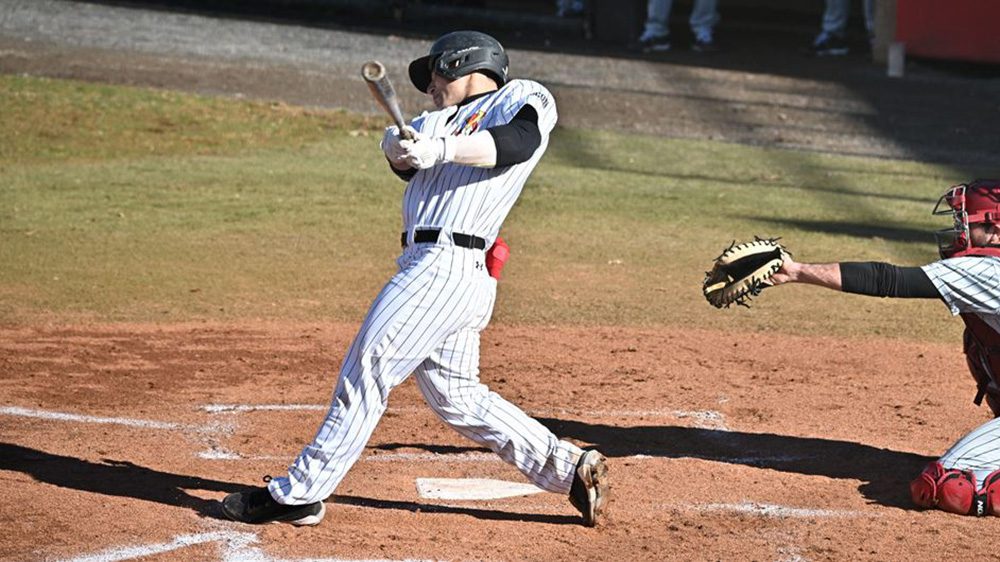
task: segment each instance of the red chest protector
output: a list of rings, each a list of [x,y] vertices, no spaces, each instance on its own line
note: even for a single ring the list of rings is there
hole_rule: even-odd
[[[970,371],[977,384],[977,393],[974,399],[976,406],[981,405],[984,396],[995,417],[1000,417],[1000,380],[996,375],[1000,370],[1000,334],[977,315],[973,313],[962,313],[961,316],[966,326],[963,336],[964,350]],[[1000,249],[994,248],[973,247],[954,254],[950,257],[973,256],[987,256],[1000,257]]]
[[[1000,373],[1000,334],[978,316],[972,313],[962,313],[961,316],[966,326],[963,338],[965,354],[970,371],[977,384],[977,393],[973,403],[980,406],[984,397],[993,412],[995,417],[1000,416],[1000,382],[994,374]]]

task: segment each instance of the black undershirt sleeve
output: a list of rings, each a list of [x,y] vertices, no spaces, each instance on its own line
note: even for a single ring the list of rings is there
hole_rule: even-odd
[[[417,173],[418,169],[416,168],[410,168],[402,170],[395,169],[390,163],[389,168],[401,179],[408,182]]]
[[[842,291],[845,292],[873,296],[907,298],[941,298],[940,294],[924,271],[919,267],[899,267],[891,264],[879,262],[841,262],[840,267]]]
[[[495,167],[502,167],[520,163],[529,160],[541,143],[541,134],[537,124],[538,118],[536,110],[531,105],[524,105],[509,123],[487,129],[493,138],[496,148],[497,155]]]

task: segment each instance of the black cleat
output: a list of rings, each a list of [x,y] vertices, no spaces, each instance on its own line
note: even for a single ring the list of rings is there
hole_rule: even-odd
[[[584,524],[589,527],[594,527],[600,523],[604,514],[608,497],[609,486],[608,481],[606,459],[596,450],[585,451],[578,462],[569,497],[571,504],[579,510],[583,517]]]
[[[647,54],[669,51],[672,47],[669,35],[642,37],[629,47],[632,50]]]
[[[721,50],[717,43],[712,38],[698,38],[692,43],[691,48],[692,51],[700,53],[715,53]]]
[[[849,52],[849,45],[845,39],[835,35],[821,34],[811,46],[809,50],[810,54],[817,57],[834,56],[846,56]]]
[[[260,524],[274,522],[284,522],[299,526],[308,526],[320,524],[325,514],[325,506],[323,502],[318,502],[302,505],[284,505],[275,501],[266,487],[260,487],[251,490],[229,494],[222,500],[222,510],[227,517],[236,521],[252,524]]]

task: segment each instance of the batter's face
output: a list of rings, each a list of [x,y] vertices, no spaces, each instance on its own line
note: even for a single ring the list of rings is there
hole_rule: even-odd
[[[467,75],[454,80],[450,80],[441,76],[435,72],[432,75],[431,81],[427,89],[427,93],[431,96],[436,107],[439,109],[457,104],[468,97],[471,83],[471,75]]]

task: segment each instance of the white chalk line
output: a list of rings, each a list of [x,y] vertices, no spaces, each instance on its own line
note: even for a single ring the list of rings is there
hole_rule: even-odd
[[[260,542],[258,535],[253,533],[230,531],[218,531],[205,533],[175,536],[170,542],[110,548],[97,553],[66,559],[62,562],[114,562],[136,559],[180,550],[184,548],[210,543],[218,543],[220,558],[224,562],[428,562],[411,559],[395,561],[384,559],[306,558],[300,559],[283,559],[271,557],[258,547],[252,545]]]
[[[62,421],[82,423],[109,424],[148,429],[177,430],[192,430],[207,431],[208,426],[201,427],[169,422],[117,417],[102,417],[16,407],[0,407],[0,414],[56,421]]]
[[[867,516],[876,516],[857,511],[843,510],[800,508],[771,504],[752,502],[747,501],[738,503],[726,503],[698,504],[689,507],[693,510],[704,512],[732,512],[756,515],[763,517],[784,518],[851,518]]]
[[[10,406],[0,407],[0,415],[6,415],[65,422],[120,425],[127,427],[195,433],[210,441],[208,436],[234,434],[233,423],[214,422],[200,425],[121,417],[104,417]],[[369,455],[361,460],[371,462],[495,462],[495,455],[482,453],[440,454],[433,453],[396,453]],[[714,411],[642,410],[595,411],[594,416],[629,417],[656,417],[691,418],[699,421],[698,425],[715,425],[726,431],[723,414]],[[210,413],[230,413],[264,411],[284,411],[325,410],[327,406],[306,404],[210,404],[199,408]],[[196,453],[197,458],[223,461],[246,460],[287,460],[286,456],[270,455],[246,455],[229,450],[217,443],[209,442],[207,450]],[[707,459],[746,464],[800,460],[800,457],[750,457]],[[570,410],[535,411],[534,415],[565,415]],[[427,410],[420,407],[406,407],[393,409],[399,411]],[[640,460],[648,458],[660,458],[640,454],[628,458]]]
[[[257,535],[250,533],[222,532],[182,535],[175,537],[171,542],[112,548],[93,554],[81,556],[65,560],[65,562],[111,562],[127,560],[170,552],[184,548],[211,542],[224,542],[228,544],[230,549],[243,547],[258,541]]]
[[[547,417],[568,415],[595,418],[639,418],[694,419],[696,427],[729,431],[725,423],[725,417],[721,412],[710,410],[687,411],[681,410],[575,410],[560,408],[554,409],[526,410],[529,415]],[[240,413],[262,411],[327,411],[330,405],[320,404],[208,404],[200,408],[211,414],[230,413]],[[391,407],[386,411],[394,413],[421,412],[427,411],[427,407],[415,406],[406,406],[402,407]]]

